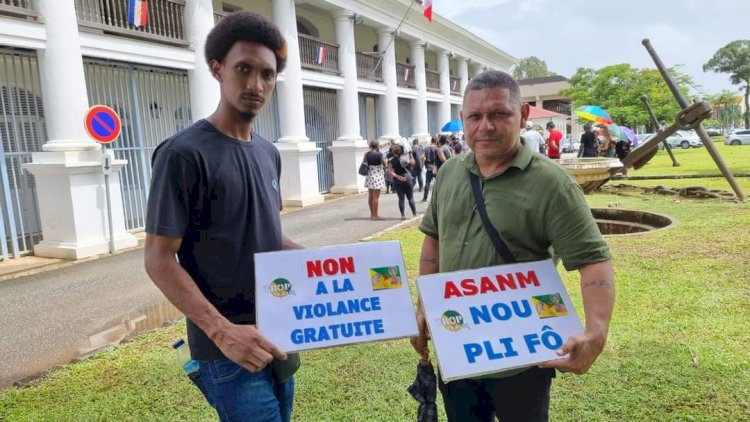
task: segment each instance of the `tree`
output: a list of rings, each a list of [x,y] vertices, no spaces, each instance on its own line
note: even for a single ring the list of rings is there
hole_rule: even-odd
[[[708,100],[714,110],[714,117],[719,126],[724,128],[735,127],[742,118],[742,115],[738,97],[735,93],[725,90],[720,93],[708,97]]]
[[[745,128],[750,130],[750,40],[736,40],[719,49],[708,62],[704,64],[703,69],[705,71],[711,70],[717,73],[730,73],[730,80],[733,85],[740,85],[744,82],[745,124]]]
[[[570,88],[561,91],[561,95],[570,96],[574,108],[584,105],[597,105],[607,110],[615,123],[627,125],[631,127],[642,126],[653,127],[648,114],[640,99],[640,95],[647,95],[651,106],[658,120],[671,122],[675,120],[680,108],[657,70],[635,68],[628,64],[616,64],[599,69],[579,68],[569,80]],[[686,97],[688,93],[688,88],[694,85],[690,77],[679,72],[678,66],[669,69],[673,79]]]
[[[513,66],[512,73],[513,77],[518,80],[524,79],[551,76],[555,74],[548,70],[546,62],[534,56],[530,56],[522,59]]]

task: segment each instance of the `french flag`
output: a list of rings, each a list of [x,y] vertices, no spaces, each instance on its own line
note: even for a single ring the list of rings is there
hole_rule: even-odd
[[[423,15],[427,18],[429,22],[432,22],[432,5],[433,1],[431,0],[423,0]]]
[[[327,50],[326,47],[320,46],[318,48],[317,60],[317,64],[321,66],[323,66],[325,62]]]
[[[139,27],[146,26],[147,22],[147,13],[148,9],[146,0],[128,0],[128,22],[135,27]]]

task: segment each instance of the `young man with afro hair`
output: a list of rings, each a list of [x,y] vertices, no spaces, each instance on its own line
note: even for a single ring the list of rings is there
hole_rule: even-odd
[[[259,14],[237,11],[221,20],[208,35],[205,45],[206,62],[220,87],[221,98],[215,112],[161,143],[153,154],[152,186],[149,195],[146,226],[145,267],[151,279],[171,302],[186,315],[188,339],[192,358],[199,361],[199,372],[192,377],[222,420],[287,421],[291,419],[294,390],[293,374],[299,366],[298,355],[284,353],[256,329],[254,262],[254,253],[301,247],[282,234],[280,216],[282,204],[279,186],[281,163],[279,152],[272,143],[253,131],[254,120],[272,95],[278,73],[284,69],[287,57],[287,45],[277,26]]]

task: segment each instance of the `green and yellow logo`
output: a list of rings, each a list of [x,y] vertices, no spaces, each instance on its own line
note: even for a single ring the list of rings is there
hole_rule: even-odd
[[[292,285],[287,279],[283,278],[277,278],[270,283],[269,288],[270,293],[274,296],[279,298],[284,297],[292,293]]]
[[[450,331],[456,332],[465,327],[466,327],[463,316],[459,312],[452,310],[448,310],[443,313],[440,320],[441,325],[445,328]]]

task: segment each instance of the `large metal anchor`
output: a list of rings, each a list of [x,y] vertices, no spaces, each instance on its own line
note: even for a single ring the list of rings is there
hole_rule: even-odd
[[[730,185],[739,200],[744,201],[746,197],[736,181],[732,173],[726,165],[714,144],[702,126],[702,121],[710,117],[712,112],[710,105],[704,101],[699,101],[689,104],[680,91],[663,63],[651,44],[650,39],[644,39],[642,42],[655,64],[660,73],[682,110],[681,110],[673,124],[650,138],[641,146],[632,151],[622,161],[623,167],[631,167],[638,169],[645,165],[657,152],[657,147],[660,142],[665,142],[667,138],[679,130],[694,129],[715,163]],[[674,164],[676,161],[668,148]],[[613,169],[613,174],[620,169]],[[647,102],[642,98],[649,109]],[[656,119],[652,116],[652,122]]]

